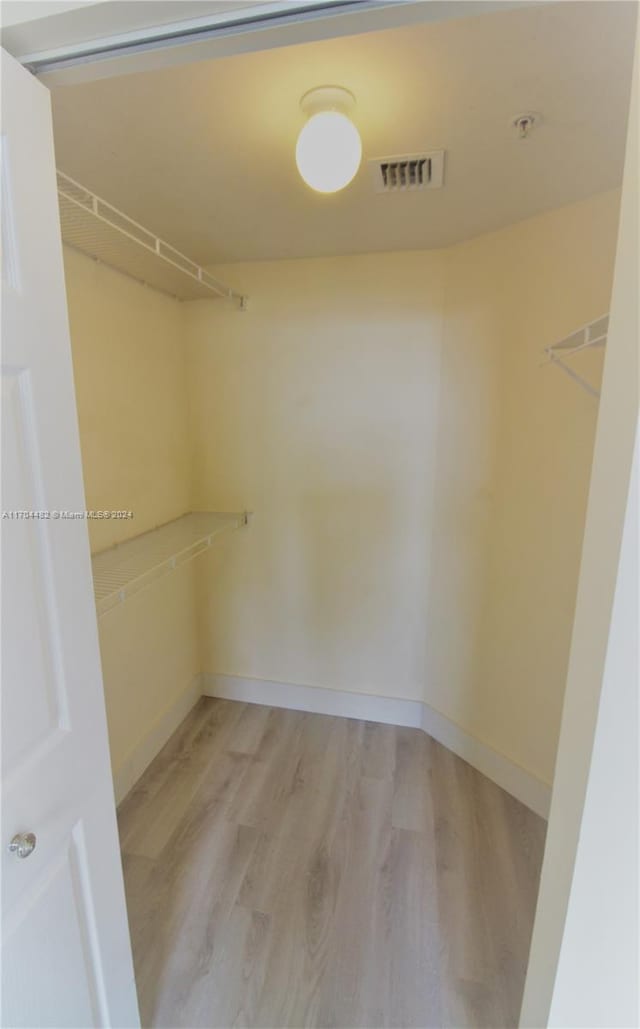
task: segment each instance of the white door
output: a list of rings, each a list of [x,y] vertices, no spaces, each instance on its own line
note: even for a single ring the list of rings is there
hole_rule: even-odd
[[[115,815],[86,522],[48,517],[57,511],[81,511],[85,508],[61,252],[49,94],[45,88],[3,51],[1,154],[2,178],[2,694],[2,1027],[139,1026]],[[19,512],[43,512],[43,518],[25,517]]]

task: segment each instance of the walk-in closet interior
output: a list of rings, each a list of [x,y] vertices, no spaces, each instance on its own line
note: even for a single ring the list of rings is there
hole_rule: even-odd
[[[633,53],[635,4],[613,2],[519,4],[436,19],[84,82],[51,86],[64,260],[87,509],[118,514],[89,520],[106,711],[142,1024],[170,1026],[513,1026],[518,1023],[563,703],[613,277]],[[362,156],[346,187],[326,194],[304,180],[298,136],[323,105],[310,91],[331,84],[361,142]]]

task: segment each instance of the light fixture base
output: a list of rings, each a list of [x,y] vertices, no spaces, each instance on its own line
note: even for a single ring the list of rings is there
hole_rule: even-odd
[[[326,85],[311,89],[303,95],[300,101],[300,106],[304,113],[310,117],[315,114],[326,111],[337,111],[347,115],[356,105],[355,96],[348,90],[342,87],[331,85]]]

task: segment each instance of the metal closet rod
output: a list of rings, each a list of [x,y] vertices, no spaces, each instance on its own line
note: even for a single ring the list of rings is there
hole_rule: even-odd
[[[590,395],[596,399],[600,398],[600,391],[593,386],[582,377],[559,356],[559,351],[564,356],[570,356],[591,347],[605,347],[607,339],[609,314],[607,313],[581,327],[557,343],[545,347],[544,351],[548,358],[548,363],[553,363]],[[599,332],[595,336],[590,335],[594,327],[599,325],[605,323]],[[582,334],[582,341],[574,345],[569,341]]]
[[[81,211],[140,246],[163,262],[170,265],[181,273],[222,298],[237,301],[241,310],[246,310],[248,306],[248,297],[223,283],[176,248],[156,235],[140,223],[114,206],[62,171],[57,170],[57,188],[58,194]],[[101,261],[100,253],[92,253],[92,247],[86,243],[84,247],[66,237],[63,223],[63,240],[97,260]],[[153,285],[122,268],[118,269],[117,260],[111,266],[148,285]],[[127,225],[136,231],[128,231]]]

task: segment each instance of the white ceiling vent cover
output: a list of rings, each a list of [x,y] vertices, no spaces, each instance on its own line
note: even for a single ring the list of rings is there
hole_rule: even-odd
[[[385,157],[372,159],[368,162],[371,170],[375,191],[379,193],[392,193],[439,188],[443,186],[444,170],[444,149],[425,153]]]

